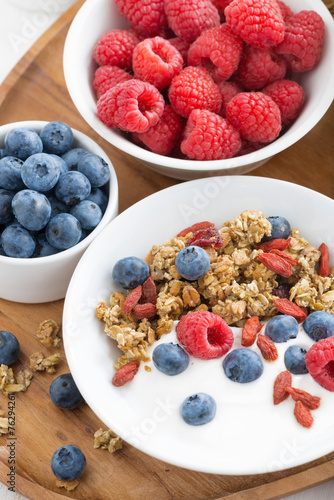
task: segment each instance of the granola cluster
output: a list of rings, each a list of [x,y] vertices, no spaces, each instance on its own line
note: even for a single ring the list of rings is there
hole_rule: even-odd
[[[258,248],[263,237],[271,235],[271,225],[263,213],[256,210],[246,210],[233,220],[225,222],[219,232],[224,244],[217,250],[210,246],[204,247],[210,258],[210,268],[207,274],[196,281],[188,282],[180,276],[175,266],[175,258],[179,251],[185,247],[187,240],[194,234],[190,232],[185,236],[172,238],[162,245],[154,245],[145,259],[149,267],[157,288],[156,317],[151,321],[134,319],[131,313],[124,315],[122,306],[126,298],[123,293],[116,291],[110,297],[109,306],[102,302],[97,305],[96,313],[98,319],[105,323],[104,331],[112,338],[123,353],[115,365],[115,370],[131,361],[148,360],[146,348],[162,335],[171,331],[175,320],[190,311],[199,310],[208,310],[222,317],[229,325],[242,326],[247,318],[257,315],[262,321],[278,313],[274,303],[273,289],[284,283],[290,287],[290,299],[300,306],[307,306],[311,311],[323,310],[334,314],[334,269],[326,279],[318,275],[316,267],[322,253],[301,236],[298,228],[292,228],[290,244],[285,252],[298,262],[289,278],[282,278],[266,267],[256,258],[262,250]]]

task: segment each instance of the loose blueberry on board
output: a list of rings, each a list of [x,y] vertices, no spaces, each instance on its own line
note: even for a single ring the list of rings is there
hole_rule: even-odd
[[[32,155],[26,160],[22,166],[21,174],[24,184],[30,189],[37,190],[41,192],[46,192],[51,190],[57,183],[60,176],[60,171],[58,166],[54,159],[49,155],[45,153],[41,153]]]
[[[316,311],[308,315],[303,324],[303,327],[306,333],[315,341],[329,337],[334,335],[334,316],[328,312],[322,311]]]
[[[77,165],[77,170],[83,174],[88,178],[90,182],[92,187],[100,187],[107,183],[110,177],[110,172],[107,164],[100,156],[93,154],[87,154],[82,156]]]
[[[7,256],[17,258],[28,258],[32,256],[34,252],[35,248],[35,243],[34,239],[27,230],[17,223],[14,223],[9,226],[5,228],[1,235],[1,244],[4,251]]]
[[[12,200],[12,207],[14,215],[20,224],[25,228],[31,231],[38,231],[45,227],[50,218],[51,212],[51,206],[47,197],[43,194],[37,191],[30,189],[24,189],[15,194]]]
[[[299,329],[298,321],[293,317],[289,315],[279,315],[271,318],[267,323],[265,329],[265,335],[269,336],[274,342],[279,343],[285,342],[289,340],[297,337]]]
[[[58,121],[53,121],[44,126],[40,133],[40,137],[43,144],[43,148],[45,152],[54,154],[61,155],[65,153],[71,149],[74,140],[73,133],[70,127],[66,124]]]
[[[9,223],[13,218],[12,206],[13,192],[3,189],[0,188],[0,225]]]
[[[76,170],[79,160],[85,155],[90,153],[86,150],[82,148],[74,148],[69,151],[65,153],[62,155],[62,159],[66,162],[67,165],[69,170]]]
[[[61,157],[57,155],[53,154],[49,154],[49,156],[53,159],[57,166],[60,172],[60,175],[69,171],[69,168],[65,160]]]
[[[85,469],[86,465],[86,460],[84,455],[81,450],[77,447],[72,445],[67,445],[61,447],[56,451],[52,457],[51,462],[51,468],[56,477],[62,481],[71,481],[76,479],[80,477],[83,473]]]
[[[181,373],[186,370],[189,364],[189,356],[180,345],[171,343],[162,343],[157,346],[153,351],[152,359],[154,364],[158,370],[168,375],[173,376]]]
[[[265,236],[262,240],[262,242],[267,241],[269,241],[273,239],[286,239],[290,236],[291,228],[289,221],[285,218],[281,216],[270,216],[266,218],[271,224],[271,236]]]
[[[305,356],[307,351],[300,346],[292,345],[285,351],[284,358],[284,362],[287,369],[293,374],[304,374],[308,373],[308,368],[307,370],[306,365]]]
[[[3,364],[9,366],[16,362],[19,356],[20,350],[20,346],[18,341],[16,337],[11,333],[7,331],[3,330],[0,333],[0,365]]]
[[[181,415],[183,419],[187,424],[195,426],[203,425],[208,423],[214,419],[216,412],[216,404],[214,399],[209,395],[205,393],[198,393],[190,396],[184,401],[181,407]]]
[[[16,191],[24,188],[25,186],[22,180],[21,172],[23,161],[13,156],[7,156],[0,160],[0,187],[9,190]]]
[[[26,160],[30,156],[34,154],[41,153],[43,150],[43,144],[41,139],[38,134],[34,130],[26,128],[15,128],[8,132],[5,138],[4,142],[6,151],[8,155],[17,157],[22,160]]]
[[[210,265],[210,259],[208,254],[203,248],[196,246],[188,246],[179,251],[176,257],[175,261],[175,265],[177,270],[182,277],[187,280],[192,281],[196,280],[204,276],[208,272]]]
[[[93,230],[99,223],[102,217],[102,212],[99,206],[95,203],[91,201],[87,200],[83,200],[71,208],[70,212],[73,216],[77,218],[80,223],[82,228],[86,230]]]
[[[53,217],[48,223],[45,230],[45,234],[46,238],[50,245],[60,250],[64,250],[69,248],[77,244],[80,240],[82,234],[82,230],[79,221],[74,217],[70,214],[66,213],[62,213]]]
[[[108,198],[106,194],[99,188],[93,188],[92,187],[91,192],[87,198],[86,199],[95,203],[101,208],[102,213],[104,213],[107,207],[108,202]]]
[[[66,173],[61,175],[57,184],[55,188],[55,194],[58,199],[63,202],[67,205],[74,205],[85,199],[89,196],[91,189],[91,185],[89,181],[86,176],[79,172],[75,171],[70,171]]]
[[[82,404],[84,400],[79,390],[76,385],[72,375],[70,373],[66,373],[61,375],[54,379],[49,388],[49,394],[52,401],[56,406],[62,409],[72,409],[76,408]]]
[[[263,372],[263,364],[261,358],[256,352],[246,348],[238,348],[228,353],[224,359],[223,366],[224,371],[227,377],[234,382],[241,383],[249,383],[259,378]]]
[[[149,267],[145,261],[137,257],[133,256],[128,257],[124,258],[117,261],[113,268],[112,275],[113,280],[120,286],[126,289],[133,289],[142,284],[149,276],[150,272]]]

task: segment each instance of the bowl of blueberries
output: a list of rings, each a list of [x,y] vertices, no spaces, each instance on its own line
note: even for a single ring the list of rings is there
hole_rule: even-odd
[[[47,302],[63,298],[75,267],[83,253],[99,232],[118,214],[118,186],[116,174],[110,160],[103,150],[89,137],[62,122],[24,121],[0,126],[0,297],[9,300],[27,303]]]

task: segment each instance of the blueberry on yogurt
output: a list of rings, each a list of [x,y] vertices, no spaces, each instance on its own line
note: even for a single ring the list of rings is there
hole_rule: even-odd
[[[239,383],[249,383],[259,378],[263,372],[263,364],[260,357],[256,352],[246,348],[238,348],[228,353],[224,359],[223,364],[223,368],[226,375],[231,381]]]
[[[181,373],[186,370],[189,364],[189,356],[181,346],[177,344],[169,343],[163,343],[154,348],[152,358],[153,362],[157,369],[163,373],[167,375],[173,376]]]
[[[289,315],[280,315],[272,317],[267,323],[265,330],[265,334],[273,340],[273,342],[278,343],[286,342],[290,339],[296,338],[298,334],[299,330],[299,326],[297,320],[293,317]]]
[[[300,346],[296,345],[291,345],[293,346],[289,346],[284,355],[284,362],[287,369],[293,374],[299,375],[300,374],[305,374],[309,372],[306,366],[305,355],[307,351]]]
[[[216,403],[214,399],[208,394],[199,392],[190,396],[186,398],[184,402],[182,403],[180,412],[183,419],[186,423],[193,426],[197,426],[206,424],[213,420],[215,416],[216,412]]]
[[[306,333],[315,341],[321,340],[334,335],[334,316],[328,312],[322,311],[316,311],[308,315],[303,324],[303,327]]]

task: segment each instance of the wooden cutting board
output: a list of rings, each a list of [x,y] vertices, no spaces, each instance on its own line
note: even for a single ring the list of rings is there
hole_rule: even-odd
[[[15,440],[0,435],[0,480],[7,485],[9,468],[8,457],[10,440],[15,441],[15,490],[33,500],[71,498],[83,500],[141,500],[171,499],[182,500],[228,498],[234,500],[276,499],[316,485],[334,478],[334,452],[311,463],[285,471],[260,475],[236,476],[212,475],[190,471],[167,464],[146,455],[126,443],[118,453],[110,454],[105,450],[93,448],[93,434],[99,427],[106,428],[86,405],[71,411],[62,411],[52,404],[48,395],[49,385],[56,376],[69,371],[63,348],[61,348],[62,360],[56,375],[36,373],[26,393],[18,393],[15,398]],[[71,21],[84,1],[80,0],[55,23],[35,44],[12,71],[0,88],[0,124],[24,120],[60,120],[89,135],[106,151],[114,165],[119,180],[120,212],[141,199],[159,190],[179,182],[151,171],[131,157],[121,152],[100,138],[83,120],[73,105],[66,89],[62,67],[62,55],[65,37]],[[330,197],[334,196],[334,106],[332,106],[317,126],[303,139],[250,174],[294,182],[316,190]],[[21,355],[13,371],[29,366],[28,355],[41,350],[46,355],[51,354],[37,339],[35,331],[40,322],[50,317],[61,322],[63,300],[45,304],[29,305],[0,300],[0,328],[16,333],[21,345]],[[77,489],[70,493],[55,486],[55,479],[50,467],[50,460],[55,450],[65,444],[77,444],[86,455],[87,466]],[[8,399],[0,392],[0,410],[8,411]]]

